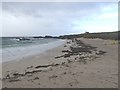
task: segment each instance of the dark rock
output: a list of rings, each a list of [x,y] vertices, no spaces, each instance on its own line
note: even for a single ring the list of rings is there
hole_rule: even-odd
[[[64,63],[63,61],[61,65],[65,65],[65,61]]]
[[[40,78],[39,77],[36,77],[32,80],[36,80]]]
[[[63,55],[59,56],[56,56],[55,59],[63,57]]]
[[[29,66],[29,67],[26,68],[28,69],[33,68],[33,66]]]
[[[68,61],[67,59],[68,63],[71,63],[72,61],[68,59]]]
[[[67,50],[62,50],[62,52],[73,53],[71,51]]]
[[[98,55],[103,55],[107,52],[104,51],[101,51],[101,50],[95,53]]]
[[[20,79],[16,78],[12,79],[10,79],[9,82],[11,82],[22,81]]]
[[[45,67],[49,67],[51,65],[40,65],[35,67],[36,68],[40,68]]]
[[[72,55],[70,54],[64,54],[64,58],[70,57]]]
[[[50,79],[59,77],[57,75],[53,75],[48,78]]]
[[[67,47],[67,45],[64,45],[64,47]]]

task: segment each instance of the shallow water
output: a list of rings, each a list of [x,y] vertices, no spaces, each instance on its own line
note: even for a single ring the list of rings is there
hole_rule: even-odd
[[[29,44],[28,42],[30,42],[26,40],[26,44],[20,44],[20,41],[18,46],[17,44],[15,47],[15,43],[10,46],[11,45],[7,45],[5,46],[4,47],[5,43],[1,45],[3,45],[3,47],[0,49],[0,54],[2,57],[2,62],[6,62],[9,61],[22,59],[24,57],[37,54],[40,53],[41,53],[49,49],[51,49],[63,44],[64,43],[66,42],[64,40],[52,39],[44,39],[40,40],[32,41],[33,42]]]
[[[27,46],[41,44],[43,44],[56,41],[59,39],[53,39],[51,38],[47,39],[39,38],[25,37],[29,39],[30,40],[21,40],[17,39],[21,37],[1,37],[0,39],[1,43],[0,41],[0,46],[2,46],[2,48],[7,48],[14,47]]]

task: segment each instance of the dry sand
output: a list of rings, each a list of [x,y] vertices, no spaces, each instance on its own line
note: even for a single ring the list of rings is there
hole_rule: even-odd
[[[117,88],[118,86],[118,44],[114,42],[116,41],[111,40],[95,39],[86,39],[80,38],[73,42],[68,40],[65,44],[53,49],[47,51],[41,54],[36,55],[29,57],[25,57],[21,60],[12,62],[3,63],[2,69],[3,75],[3,81],[2,85],[4,89],[5,87],[10,88]],[[81,44],[86,45],[87,49],[82,48]],[[74,47],[72,52],[71,54],[70,47]],[[85,49],[85,52],[79,52],[79,49],[83,50],[84,51]],[[80,40],[84,43],[79,42],[79,44],[75,43]],[[61,51],[65,50],[64,51],[64,52]]]

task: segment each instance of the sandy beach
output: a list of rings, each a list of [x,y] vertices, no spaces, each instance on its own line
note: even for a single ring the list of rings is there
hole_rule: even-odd
[[[5,88],[118,88],[118,45],[117,41],[111,40],[96,39],[92,39],[76,38],[78,39],[71,40],[67,40],[65,44],[49,50],[43,53],[34,55],[29,57],[23,57],[21,60],[8,62],[3,63],[2,68],[2,87]]]

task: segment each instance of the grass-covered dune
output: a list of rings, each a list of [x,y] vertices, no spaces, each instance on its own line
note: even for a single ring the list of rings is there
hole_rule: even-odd
[[[120,35],[120,31],[115,31],[117,32],[107,32],[95,33],[91,33],[87,32],[83,34],[80,34],[68,35],[59,36],[60,39],[67,39],[78,38],[82,37],[87,38],[96,38],[107,39],[116,40],[120,40],[119,33]]]

